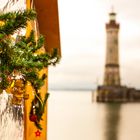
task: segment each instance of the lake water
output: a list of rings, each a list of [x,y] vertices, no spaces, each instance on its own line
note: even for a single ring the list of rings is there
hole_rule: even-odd
[[[92,93],[89,91],[50,91],[49,103],[47,104],[49,105],[48,110],[48,140],[140,140],[140,103],[130,103],[116,104],[111,103],[109,104],[92,102]]]

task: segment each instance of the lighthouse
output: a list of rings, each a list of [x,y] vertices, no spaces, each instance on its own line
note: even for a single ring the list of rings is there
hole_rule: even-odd
[[[119,30],[120,26],[116,21],[116,13],[112,11],[113,12],[109,13],[109,21],[110,22],[106,23],[106,55],[105,68],[104,77],[104,81],[103,85],[108,86],[120,86],[121,84],[120,78],[119,63],[119,37],[118,39],[119,34]]]
[[[96,98],[97,102],[140,102],[140,90],[138,90],[132,87],[128,87],[124,85],[121,84],[120,76],[119,61],[119,31],[120,27],[119,23],[116,22],[116,13],[112,10],[113,11],[109,13],[109,22],[105,24],[106,34],[106,54],[105,63],[104,78],[103,83],[102,85],[98,85],[97,90]]]

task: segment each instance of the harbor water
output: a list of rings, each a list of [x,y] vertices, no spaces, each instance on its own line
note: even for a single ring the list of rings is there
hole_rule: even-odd
[[[48,106],[48,132],[47,130],[48,136],[48,140],[139,140],[140,138],[140,103],[122,103],[124,104],[116,103],[98,103],[94,101],[92,101],[92,92],[90,91],[50,91],[50,96]]]
[[[92,92],[88,91],[50,91],[50,96],[48,102],[48,131],[47,129],[48,140],[140,140],[140,103],[122,103],[124,104],[116,103],[98,103],[92,100]],[[1,132],[0,133],[0,140],[23,140],[23,125],[21,121],[17,117],[15,121],[16,112],[13,114],[14,109],[18,110],[18,108],[13,107],[12,110],[7,108],[6,109],[3,103],[1,106],[0,123]],[[1,104],[7,98],[0,97]],[[5,110],[3,113],[3,108]]]

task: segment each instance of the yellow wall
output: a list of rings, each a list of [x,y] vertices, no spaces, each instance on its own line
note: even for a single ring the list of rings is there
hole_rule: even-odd
[[[61,55],[60,39],[59,28],[58,7],[57,0],[26,0],[27,8],[28,9],[32,8],[31,7],[31,1],[34,1],[34,5],[37,12],[37,19],[39,32],[44,35],[46,41],[45,45],[45,49],[40,50],[43,51],[52,52],[53,47],[54,48],[58,48],[57,49],[60,57]],[[25,123],[24,140],[47,140],[47,106],[46,104],[46,109],[44,114],[43,117],[43,121],[41,121],[41,126],[42,124],[43,129],[41,132],[41,133],[40,137],[36,137],[35,133],[37,130],[37,129],[34,124],[34,123],[29,120],[29,114],[30,110],[31,102],[34,96],[33,95],[33,90],[29,83],[26,88],[27,90],[27,94],[29,94],[29,99],[27,100],[25,100],[25,117],[24,119]],[[44,96],[48,89],[48,79],[46,79],[45,84],[42,88],[41,91],[42,98],[44,98]],[[28,23],[27,32],[27,37],[32,27],[33,29],[35,23]],[[44,69],[44,70],[40,72],[40,74],[47,73],[48,76],[48,69]]]
[[[24,115],[25,113],[24,118],[24,140],[46,140],[47,138],[47,107],[46,105],[45,114],[44,112],[42,119],[43,117],[43,121],[40,122],[41,125],[43,129],[42,130],[42,131],[39,130],[41,132],[40,136],[36,136],[36,133],[35,132],[39,131],[38,130],[35,125],[34,126],[34,122],[31,122],[29,119],[31,103],[34,97],[34,91],[31,86],[29,82],[28,85],[26,87],[26,93],[29,94],[29,99],[25,100],[25,104],[23,105],[25,106],[24,111]],[[48,89],[47,90],[48,84],[48,80],[46,79],[45,83],[41,90],[42,99],[43,97],[44,99],[44,96]],[[30,32],[33,26],[32,25],[36,23],[33,23],[29,22],[27,27],[27,31],[26,36],[27,34],[27,37]],[[47,73],[49,72],[47,71],[49,70],[45,69],[41,71],[40,74]],[[27,8],[30,8],[30,0],[27,0]],[[44,49],[40,50],[43,51],[43,50]],[[45,52],[45,49],[44,50]]]

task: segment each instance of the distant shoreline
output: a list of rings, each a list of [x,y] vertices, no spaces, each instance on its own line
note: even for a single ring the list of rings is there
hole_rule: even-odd
[[[47,90],[52,91],[95,91],[97,89],[88,89],[76,88],[72,88],[74,89],[70,88],[64,88],[60,89],[54,88],[50,88]]]

